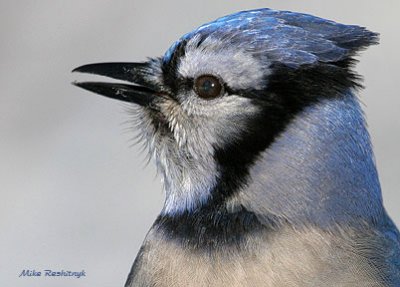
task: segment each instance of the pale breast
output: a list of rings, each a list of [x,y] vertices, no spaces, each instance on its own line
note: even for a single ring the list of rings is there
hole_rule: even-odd
[[[273,234],[261,234],[256,237],[249,238],[243,246],[227,248],[222,247],[217,250],[192,250],[185,248],[173,241],[166,240],[159,235],[150,232],[147,238],[142,252],[139,256],[134,277],[128,286],[179,287],[206,287],[229,286],[233,287],[260,286],[270,287],[311,286],[353,286],[388,286],[383,277],[378,275],[378,270],[362,252],[356,246],[350,235],[345,233],[341,237],[313,229],[305,229],[298,231],[288,228]]]

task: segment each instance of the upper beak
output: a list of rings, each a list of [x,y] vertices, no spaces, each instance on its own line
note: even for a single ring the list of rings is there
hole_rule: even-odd
[[[135,84],[106,83],[104,82],[73,82],[74,85],[98,94],[111,98],[124,101],[138,104],[142,106],[148,106],[154,99],[157,93],[155,86],[150,84],[145,78],[148,74],[147,63],[101,63],[84,65],[74,69],[72,72],[88,73],[91,74],[99,75],[130,82]]]

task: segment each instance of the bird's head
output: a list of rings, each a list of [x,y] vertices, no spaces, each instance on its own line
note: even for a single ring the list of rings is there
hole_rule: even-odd
[[[178,212],[195,208],[212,200],[220,202],[229,197],[247,183],[250,168],[262,151],[266,150],[285,129],[290,122],[305,108],[324,99],[336,98],[350,89],[358,86],[357,77],[351,70],[352,58],[357,51],[377,41],[377,35],[361,27],[344,25],[308,15],[264,9],[233,14],[204,25],[185,35],[171,46],[163,57],[139,63],[109,63],[91,64],[78,67],[74,71],[111,77],[128,83],[79,82],[74,84],[94,93],[135,104],[139,131],[157,162],[162,175],[167,195],[164,212]]]

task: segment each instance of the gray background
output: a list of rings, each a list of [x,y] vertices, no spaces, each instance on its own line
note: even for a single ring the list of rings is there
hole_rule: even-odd
[[[55,0],[21,1],[1,0],[0,5],[0,185],[0,286],[122,286],[143,238],[162,206],[163,196],[153,164],[146,166],[144,153],[137,146],[133,146],[130,118],[123,104],[83,91],[69,84],[76,79],[85,80],[84,76],[70,73],[71,69],[82,64],[106,61],[142,61],[148,56],[161,56],[172,42],[185,33],[203,23],[232,12],[259,7],[267,7],[305,12],[349,24],[359,24],[381,33],[381,45],[372,47],[362,55],[358,70],[365,78],[366,89],[362,93],[382,184],[385,204],[394,221],[400,224],[399,166],[400,122],[398,114],[400,99],[397,89],[400,44],[398,14],[400,4],[399,0],[373,1],[316,1],[238,1],[154,1],[115,1],[97,0],[61,1]],[[20,272],[27,268],[36,270],[49,269],[86,270],[87,278],[17,278]]]

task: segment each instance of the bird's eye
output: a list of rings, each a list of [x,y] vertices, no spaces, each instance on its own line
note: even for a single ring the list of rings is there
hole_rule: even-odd
[[[211,99],[217,97],[222,94],[223,87],[220,80],[216,77],[211,75],[203,75],[196,78],[194,84],[194,88],[196,93],[202,98],[207,99]]]

